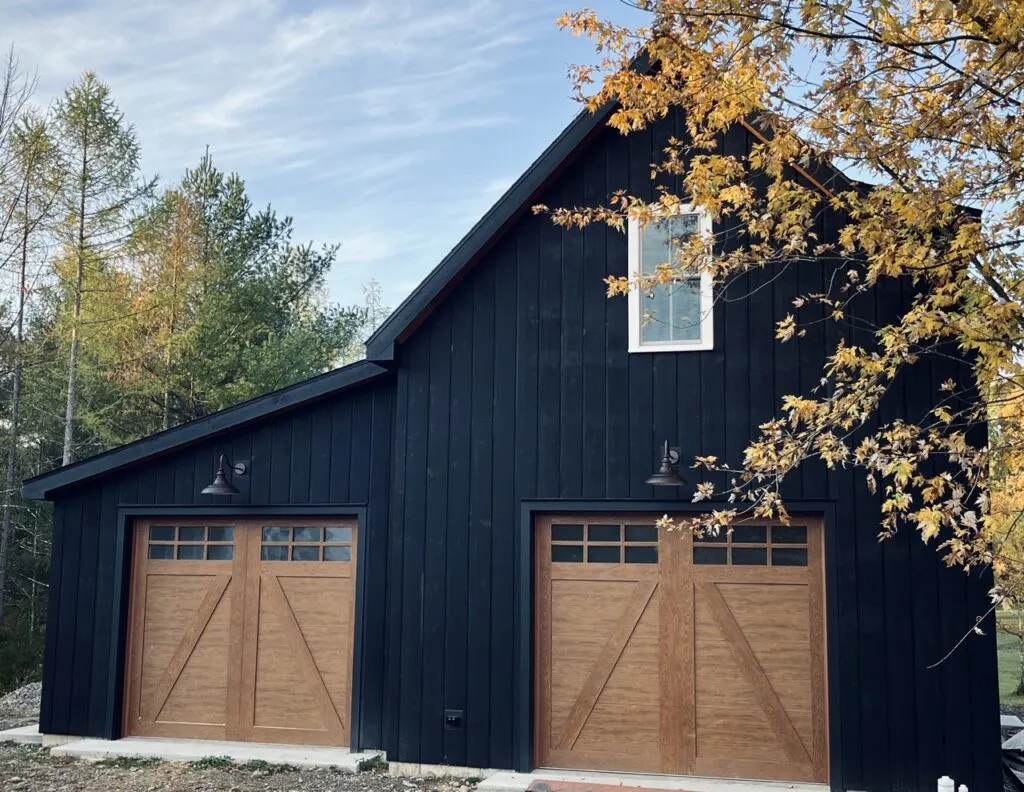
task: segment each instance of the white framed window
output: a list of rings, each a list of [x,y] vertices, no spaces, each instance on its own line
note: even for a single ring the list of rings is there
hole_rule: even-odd
[[[629,352],[699,351],[713,349],[713,297],[711,279],[708,274],[695,274],[691,277],[685,277],[649,288],[632,288],[628,294]],[[639,220],[630,218],[628,226],[628,265],[630,275],[650,276],[655,273],[659,265],[676,265],[677,251],[687,236],[694,234],[711,234],[711,217],[687,204],[671,215],[649,222],[641,228]]]

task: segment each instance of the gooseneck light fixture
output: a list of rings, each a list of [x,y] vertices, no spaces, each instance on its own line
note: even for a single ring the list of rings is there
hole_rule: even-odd
[[[239,490],[226,478],[229,469],[234,476],[244,476],[248,471],[247,465],[243,462],[230,463],[225,454],[221,454],[215,476],[211,484],[201,490],[201,494],[208,495],[229,495],[238,494]]]
[[[646,480],[646,484],[657,486],[680,486],[685,484],[686,480],[679,475],[678,466],[680,459],[680,453],[678,448],[670,448],[667,439],[664,443],[660,465],[658,470]]]

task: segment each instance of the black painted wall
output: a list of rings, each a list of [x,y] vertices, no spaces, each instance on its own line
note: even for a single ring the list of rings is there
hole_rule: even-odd
[[[681,444],[684,457],[711,453],[738,465],[744,447],[784,394],[809,390],[820,377],[823,358],[840,331],[831,323],[819,325],[797,343],[775,343],[774,323],[791,311],[795,295],[822,289],[825,268],[817,264],[752,274],[735,285],[716,309],[714,351],[627,355],[627,308],[625,298],[607,299],[602,278],[627,273],[626,236],[599,227],[564,233],[544,218],[525,214],[398,349],[393,492],[389,551],[387,698],[383,747],[394,760],[510,768],[523,750],[513,730],[515,651],[513,631],[518,573],[515,546],[522,500],[664,499],[666,494],[644,484],[663,439]],[[829,537],[837,564],[830,581],[830,629],[833,784],[836,789],[917,790],[930,788],[946,773],[978,789],[998,789],[998,718],[993,624],[937,669],[928,670],[986,609],[987,575],[968,576],[942,568],[934,551],[909,534],[878,544],[879,506],[859,475],[810,465],[792,477],[785,492],[792,510],[809,501],[835,503]],[[684,133],[677,117],[649,132],[624,136],[604,130],[536,200],[550,206],[595,205],[619,188],[650,197],[649,168],[670,134]],[[892,392],[881,417],[920,420],[939,382],[959,372],[943,364],[925,364]],[[860,300],[853,311],[868,323],[895,315],[909,297],[898,284]],[[445,709],[465,710],[465,730],[443,730]],[[725,141],[726,151],[743,152],[750,144],[746,131],[738,130]],[[838,219],[825,213],[816,231],[823,240],[834,234]],[[848,331],[861,343],[870,342],[867,331]]]
[[[393,410],[393,382],[388,379],[347,391],[206,442],[75,489],[59,492],[55,499],[52,561],[40,728],[46,733],[104,737],[118,736],[120,712],[110,706],[109,684],[116,661],[118,626],[113,620],[115,598],[125,593],[114,589],[118,559],[119,506],[210,506],[210,514],[241,506],[369,505],[360,528],[359,551],[365,563],[363,610],[361,735],[367,745],[380,744],[383,705],[384,619],[391,429]],[[229,498],[204,496],[198,492],[209,483],[221,452],[234,459],[250,460],[250,474],[233,480],[240,493]]]

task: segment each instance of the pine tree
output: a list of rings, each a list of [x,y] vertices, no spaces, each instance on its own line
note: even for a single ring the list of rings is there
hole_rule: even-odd
[[[61,274],[70,303],[68,372],[62,462],[66,465],[73,461],[75,453],[75,427],[83,321],[83,297],[88,274],[105,275],[111,258],[123,245],[133,209],[151,192],[155,184],[139,180],[140,151],[134,128],[126,122],[122,113],[111,98],[109,88],[91,72],[87,72],[70,87],[56,106],[55,119],[61,156],[61,166],[67,174],[61,194],[65,218],[62,236],[65,257]]]

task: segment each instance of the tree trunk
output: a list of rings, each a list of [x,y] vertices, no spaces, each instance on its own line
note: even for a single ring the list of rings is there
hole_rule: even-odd
[[[17,451],[20,444],[20,408],[22,365],[22,350],[26,293],[27,252],[30,229],[29,219],[30,197],[30,183],[26,177],[24,188],[24,219],[19,279],[18,309],[15,332],[14,360],[11,395],[10,433],[6,458],[6,469],[2,515],[0,519],[0,627],[3,623],[5,598],[6,573],[13,528],[13,502],[16,480]]]
[[[38,586],[35,574],[33,574],[31,581],[30,606],[30,612],[29,631],[33,635],[36,631],[37,607],[37,590]],[[33,563],[38,556],[38,525],[34,525],[32,537],[32,557]]]
[[[172,249],[173,262],[172,267],[172,292],[168,331],[168,337],[165,352],[165,358],[163,406],[163,417],[162,428],[166,430],[170,428],[171,380],[171,370],[174,334],[176,329],[176,309],[178,285],[177,280],[177,251]]]
[[[77,266],[76,288],[74,298],[74,307],[69,365],[68,387],[67,392],[63,448],[62,465],[69,465],[73,460],[73,445],[74,437],[73,424],[75,417],[77,402],[77,379],[80,343],[78,331],[78,326],[81,310],[81,292],[83,280],[83,262],[79,255]]]
[[[85,241],[85,219],[87,180],[87,162],[88,140],[86,131],[83,137],[79,203],[78,232],[76,256],[76,282],[74,294],[74,307],[71,331],[71,343],[63,447],[62,465],[68,465],[73,461],[74,423],[77,404],[77,382],[80,342],[79,331],[84,273]]]

